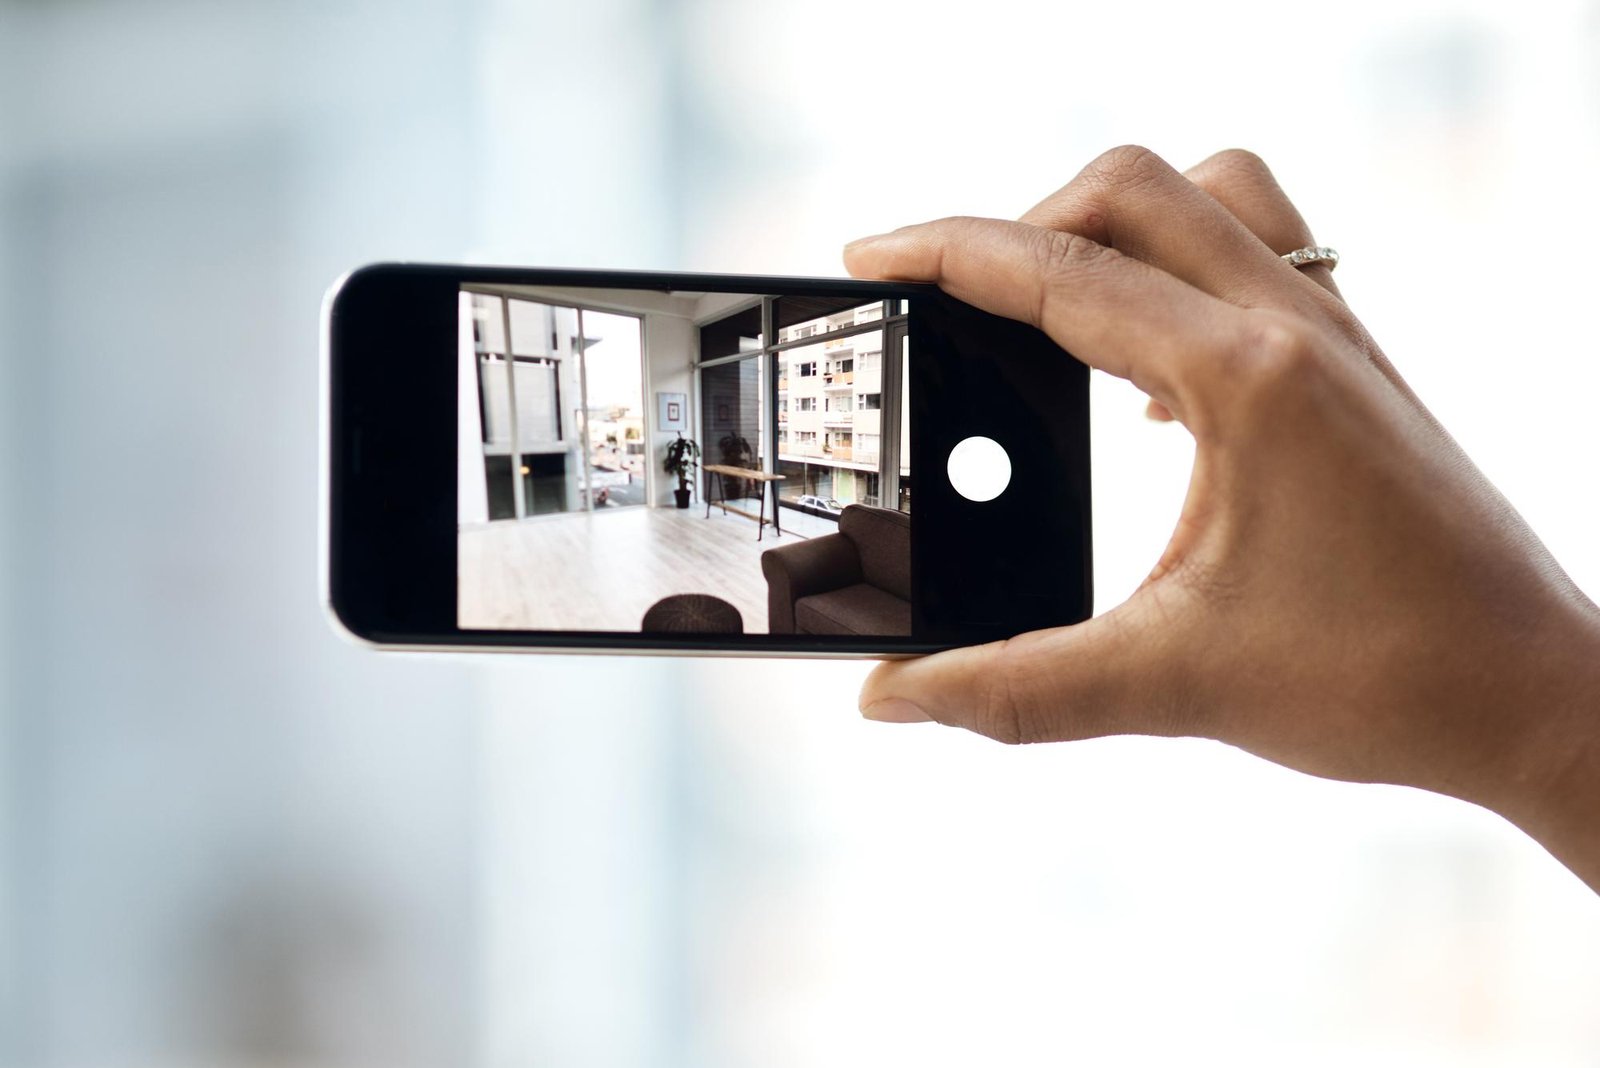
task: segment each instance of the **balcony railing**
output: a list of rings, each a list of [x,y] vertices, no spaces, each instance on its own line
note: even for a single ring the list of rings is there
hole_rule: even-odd
[[[824,426],[848,429],[853,428],[854,423],[850,412],[828,412],[823,414],[822,422]]]
[[[832,389],[845,388],[853,384],[855,379],[855,372],[853,371],[833,372],[824,375],[824,388]]]
[[[851,461],[853,449],[849,446],[840,446],[836,445],[832,446],[830,455],[833,459],[841,461]]]

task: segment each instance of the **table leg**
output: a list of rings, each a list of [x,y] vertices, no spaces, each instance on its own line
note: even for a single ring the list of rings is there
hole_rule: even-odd
[[[703,495],[705,499],[706,510],[704,518],[709,518],[709,514],[711,505],[711,494],[710,490],[711,484],[711,477],[707,473],[705,486]]]
[[[762,486],[759,499],[758,516],[758,542],[761,541],[764,535],[765,519],[765,487]]]
[[[774,519],[775,535],[779,537],[782,535],[780,518],[781,508],[779,490],[779,483],[775,481],[770,483],[774,505]]]

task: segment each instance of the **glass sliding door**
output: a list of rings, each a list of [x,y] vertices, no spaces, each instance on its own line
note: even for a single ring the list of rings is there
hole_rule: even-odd
[[[584,401],[580,409],[586,478],[585,492],[590,508],[610,508],[645,504],[645,445],[642,370],[642,320],[636,316],[577,308]]]

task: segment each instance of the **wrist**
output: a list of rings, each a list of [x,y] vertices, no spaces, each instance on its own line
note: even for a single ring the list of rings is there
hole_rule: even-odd
[[[1577,594],[1568,612],[1557,613],[1550,635],[1527,648],[1526,696],[1505,712],[1519,723],[1518,743],[1503,779],[1489,790],[1483,802],[1537,840],[1596,891],[1600,893],[1600,609]]]

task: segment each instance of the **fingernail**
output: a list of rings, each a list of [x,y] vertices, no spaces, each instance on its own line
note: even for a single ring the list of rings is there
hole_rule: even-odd
[[[902,698],[886,698],[874,702],[862,708],[861,713],[865,719],[879,722],[904,723],[929,722],[932,718],[913,702]]]

